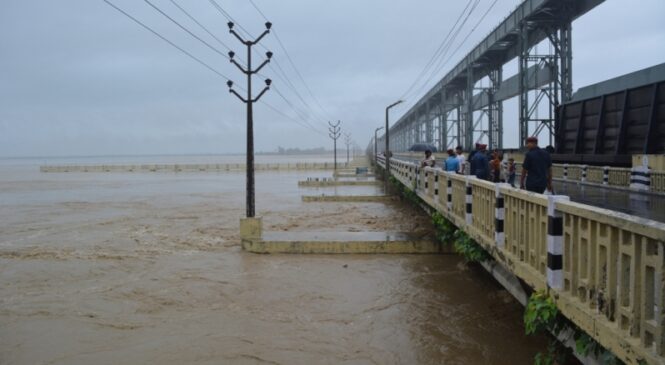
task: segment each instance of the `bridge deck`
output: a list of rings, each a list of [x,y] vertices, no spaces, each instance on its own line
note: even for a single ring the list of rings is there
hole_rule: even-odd
[[[628,214],[661,222],[665,222],[665,196],[639,193],[623,190],[609,188],[557,181],[553,183],[556,194],[569,196],[572,201],[621,212]]]

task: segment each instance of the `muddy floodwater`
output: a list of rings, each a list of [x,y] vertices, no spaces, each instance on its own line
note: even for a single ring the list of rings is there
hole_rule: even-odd
[[[466,265],[455,255],[257,255],[241,251],[237,226],[244,213],[244,173],[39,173],[37,160],[4,160],[0,173],[0,364],[531,364],[536,353],[546,348],[546,338],[525,336],[522,321],[523,308],[480,268]],[[264,217],[265,230],[336,231],[419,231],[432,229],[427,217],[402,203],[302,203],[300,195],[326,193],[321,189],[298,188],[297,181],[327,175],[323,172],[257,172],[257,213]]]

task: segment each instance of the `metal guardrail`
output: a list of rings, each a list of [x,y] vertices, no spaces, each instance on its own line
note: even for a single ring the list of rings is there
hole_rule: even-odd
[[[415,163],[391,159],[391,174],[411,190],[418,179],[427,183],[418,185],[416,192],[423,200],[480,243],[490,254],[518,277],[536,289],[546,289],[550,291],[562,313],[602,345],[628,364],[637,364],[644,360],[649,364],[665,364],[665,224],[579,203],[571,202],[564,196],[546,196],[515,189],[506,184],[496,184],[470,177],[431,168],[420,169]],[[599,173],[594,168],[588,178],[597,182]],[[619,170],[613,178],[625,181],[625,172]],[[563,173],[563,166],[555,166],[554,173]],[[658,184],[665,178],[664,174],[658,174]],[[576,168],[581,178],[582,169]]]

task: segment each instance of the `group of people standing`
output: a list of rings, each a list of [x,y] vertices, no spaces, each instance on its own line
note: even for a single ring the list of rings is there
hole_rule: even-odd
[[[538,147],[538,141],[536,137],[530,137],[526,140],[528,149],[522,167],[522,172],[520,182],[520,188],[533,192],[543,193],[547,190],[552,191],[552,180],[550,151]],[[514,158],[509,158],[506,163],[502,162],[503,155],[500,151],[489,152],[485,144],[477,143],[475,150],[470,153],[468,159],[470,169],[469,173],[477,178],[494,182],[506,182],[515,187],[516,167]],[[466,160],[461,146],[457,146],[455,150],[451,149],[447,150],[448,156],[441,167],[446,171],[466,174]],[[421,167],[434,167],[436,162],[431,150],[427,150],[424,158],[421,162]]]

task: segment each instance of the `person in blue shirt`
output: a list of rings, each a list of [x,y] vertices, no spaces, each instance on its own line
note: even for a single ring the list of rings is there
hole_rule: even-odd
[[[456,172],[459,168],[459,160],[456,155],[455,151],[452,149],[447,149],[448,157],[445,161],[445,171]]]
[[[489,160],[486,151],[487,145],[481,144],[479,148],[478,152],[475,153],[471,159],[471,169],[475,174],[476,177],[480,179],[487,180],[489,179]]]

